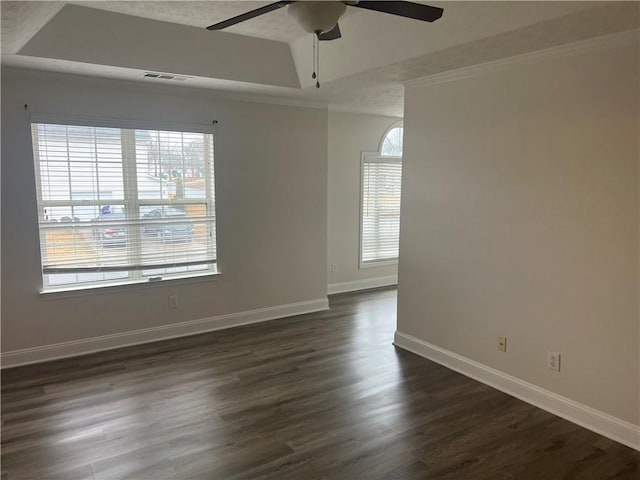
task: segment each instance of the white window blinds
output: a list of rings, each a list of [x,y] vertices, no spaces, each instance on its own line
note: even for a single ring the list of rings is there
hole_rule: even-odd
[[[41,254],[45,289],[76,285],[139,281],[175,275],[183,276],[215,269],[216,255],[213,150],[213,134],[188,132],[33,123],[32,134],[38,199]]]
[[[370,263],[397,259],[399,247],[400,206],[401,188],[401,159],[366,156],[362,163],[362,211],[361,234],[361,263]]]

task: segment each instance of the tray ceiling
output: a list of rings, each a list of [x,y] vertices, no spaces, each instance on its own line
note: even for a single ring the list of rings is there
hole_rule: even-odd
[[[4,2],[0,3],[2,11],[2,65],[103,77],[143,81],[142,73],[147,70],[191,76],[185,86],[322,104],[342,109],[400,116],[403,109],[403,82],[423,76],[586,39],[639,28],[639,2],[423,2],[445,7],[444,17],[432,24],[371,12],[348,8],[348,16],[341,18],[342,39],[321,44],[322,88],[315,89],[311,80],[311,40],[284,9],[271,13],[221,32],[206,32],[205,26],[263,5],[270,2],[221,1],[47,2]],[[110,40],[109,31],[114,38],[107,49],[104,44]],[[87,26],[82,19],[91,19]]]

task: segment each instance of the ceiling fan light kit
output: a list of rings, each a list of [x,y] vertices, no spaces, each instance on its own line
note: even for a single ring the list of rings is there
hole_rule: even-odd
[[[319,88],[319,41],[328,41],[341,38],[341,34],[338,21],[349,6],[370,10],[423,21],[432,22],[440,18],[443,13],[443,8],[405,1],[304,1],[284,0],[276,2],[209,26],[207,30],[221,30],[239,23],[287,6],[290,13],[305,31],[313,33],[313,56],[314,70],[312,78],[316,80],[316,87]]]
[[[296,20],[305,31],[318,35],[332,30],[337,25],[339,18],[346,12],[346,5],[339,1],[298,1],[289,6],[288,11]]]

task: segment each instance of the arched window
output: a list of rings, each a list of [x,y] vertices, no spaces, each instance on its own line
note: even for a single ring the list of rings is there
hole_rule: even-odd
[[[403,126],[396,124],[389,128],[384,135],[381,142],[379,151],[374,153],[363,153],[362,160],[361,176],[362,180],[361,203],[360,245],[360,268],[371,266],[377,266],[396,263],[398,256],[402,165],[403,143]]]
[[[387,131],[387,132],[381,143],[380,152],[381,156],[390,156],[401,157],[403,153],[403,126],[396,126]]]

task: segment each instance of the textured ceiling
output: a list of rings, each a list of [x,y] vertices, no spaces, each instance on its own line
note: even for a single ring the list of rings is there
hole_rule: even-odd
[[[135,16],[198,27],[204,27],[260,7],[273,2],[235,0],[237,1],[130,1],[70,2],[76,4]],[[284,42],[289,42],[305,33],[284,8],[224,30],[233,33]]]
[[[52,2],[8,1],[1,1],[0,5],[1,15],[1,26],[0,30],[1,38],[2,54],[14,54],[48,22],[64,6],[65,2],[50,1]]]
[[[108,11],[202,28],[273,2],[267,1],[248,1],[242,0],[220,1],[144,1],[26,1],[2,1],[2,53],[13,54],[27,41],[67,3]],[[284,8],[231,27],[224,30],[233,33],[283,42],[289,42],[306,34]],[[354,14],[357,10],[349,9],[346,16]]]
[[[319,90],[311,87],[309,47],[301,31],[284,9],[261,17],[229,30],[234,33],[290,43],[303,88],[285,88],[195,76],[183,85],[224,91],[228,95],[244,94],[332,106],[340,109],[401,116],[403,109],[403,81],[589,38],[639,28],[640,2],[445,2],[428,2],[445,7],[444,18],[433,25],[350,8],[351,15],[341,21],[343,39],[333,42],[323,42],[322,58],[323,82]],[[65,2],[6,2],[2,1],[2,62],[6,65],[143,82],[140,70],[109,65],[82,63],[61,59],[29,57],[14,54],[61,9]],[[270,2],[178,2],[168,1],[110,2],[71,2],[95,8],[200,28]]]
[[[103,10],[157,20],[203,28],[209,25],[264,5],[270,2],[238,1],[95,1],[73,2],[49,1],[2,1],[0,7],[2,11],[2,54],[14,54],[57,13],[67,3],[76,4]],[[284,42],[289,42],[305,33],[285,10],[273,12],[225,30],[233,33]]]

